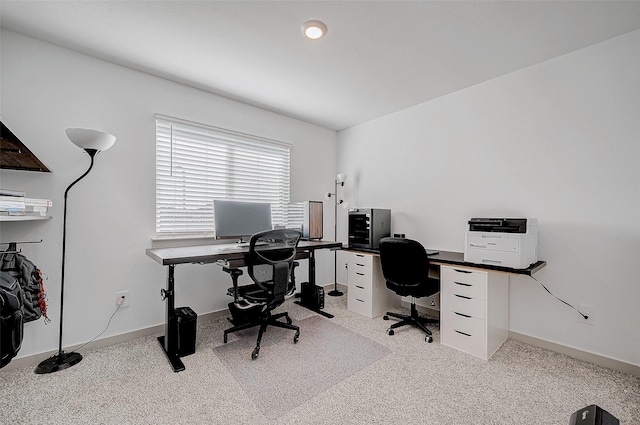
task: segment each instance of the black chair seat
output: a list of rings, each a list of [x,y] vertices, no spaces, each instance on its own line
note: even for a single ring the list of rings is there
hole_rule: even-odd
[[[239,297],[254,303],[265,303],[269,298],[269,292],[264,290],[256,284],[251,284],[237,287]],[[233,296],[234,289],[233,287],[228,289],[228,293]]]
[[[418,298],[429,296],[433,295],[433,287],[439,285],[439,281],[437,279],[429,278],[427,276],[428,284],[421,283],[413,285],[407,285],[399,284],[395,282],[387,281],[386,284],[387,288],[393,291],[400,296],[412,296]]]

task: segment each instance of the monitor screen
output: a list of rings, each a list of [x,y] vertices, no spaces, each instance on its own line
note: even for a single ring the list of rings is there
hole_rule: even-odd
[[[255,233],[272,229],[271,216],[271,205],[267,203],[248,202],[221,200],[213,200],[215,234],[217,239],[241,239],[252,235]]]

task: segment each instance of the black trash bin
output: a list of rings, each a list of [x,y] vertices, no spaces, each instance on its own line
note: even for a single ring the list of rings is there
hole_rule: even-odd
[[[175,309],[175,313],[177,329],[177,350],[180,357],[186,356],[195,353],[196,339],[196,334],[197,314],[189,307],[181,307]]]

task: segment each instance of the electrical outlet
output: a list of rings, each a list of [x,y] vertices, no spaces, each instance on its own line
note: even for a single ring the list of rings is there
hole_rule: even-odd
[[[581,323],[590,324],[592,325],[595,324],[595,316],[596,310],[594,306],[592,306],[580,304],[578,307],[578,310],[589,318],[585,319],[581,315],[578,319]]]
[[[125,307],[129,307],[129,291],[121,291],[116,293],[116,305],[120,305],[121,308]],[[122,301],[120,300],[125,299]]]

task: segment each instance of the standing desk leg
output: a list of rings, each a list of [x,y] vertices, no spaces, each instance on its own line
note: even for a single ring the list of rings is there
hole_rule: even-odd
[[[164,351],[175,372],[183,371],[185,367],[178,354],[177,343],[177,319],[175,315],[175,302],[174,279],[175,265],[168,265],[167,289],[161,291],[162,298],[166,301],[165,335],[157,338]]]
[[[309,250],[309,261],[308,272],[309,290],[315,290],[316,283],[315,274],[315,259],[314,250]],[[333,318],[334,316],[319,309],[312,305],[308,305],[303,302],[307,299],[310,298],[303,293],[300,294],[301,301],[295,301],[295,303],[315,312],[328,318]]]

